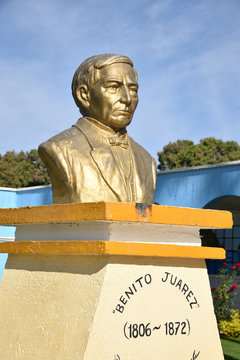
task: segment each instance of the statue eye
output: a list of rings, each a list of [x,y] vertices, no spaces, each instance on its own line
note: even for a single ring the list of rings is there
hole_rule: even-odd
[[[119,85],[117,84],[110,84],[107,86],[107,90],[110,92],[115,92],[119,89]]]
[[[135,94],[139,93],[138,92],[138,88],[136,87],[130,87],[129,90],[130,91],[134,93]]]

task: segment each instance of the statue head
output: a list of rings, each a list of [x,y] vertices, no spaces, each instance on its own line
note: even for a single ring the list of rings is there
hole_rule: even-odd
[[[83,116],[88,116],[93,118],[117,131],[126,127],[131,121],[138,102],[138,92],[137,74],[132,62],[127,56],[108,54],[103,55],[93,56],[87,59],[79,66],[74,75],[72,83],[72,92],[75,102]]]

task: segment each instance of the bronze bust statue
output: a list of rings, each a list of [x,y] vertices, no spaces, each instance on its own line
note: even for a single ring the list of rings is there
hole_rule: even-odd
[[[39,155],[47,167],[52,182],[53,198],[53,203],[96,202],[100,201],[111,202],[124,202],[153,203],[156,178],[156,166],[155,161],[148,152],[127,135],[126,128],[131,122],[138,100],[138,89],[137,74],[130,59],[126,56],[109,54],[104,54],[91,57],[84,61],[75,72],[72,83],[72,92],[75,102],[83,116],[70,128],[53,137],[39,146]]]

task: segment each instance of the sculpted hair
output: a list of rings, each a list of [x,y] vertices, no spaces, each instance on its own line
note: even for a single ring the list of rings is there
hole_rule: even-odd
[[[93,56],[88,58],[82,63],[80,65],[75,72],[72,82],[72,93],[74,100],[76,104],[79,108],[82,115],[86,115],[86,111],[79,100],[76,94],[77,89],[82,85],[86,85],[90,89],[96,83],[99,81],[99,70],[107,66],[117,63],[124,63],[128,64],[133,67],[133,62],[126,56],[114,54],[103,54],[101,55]],[[137,79],[137,74],[135,69],[133,68],[135,73]]]

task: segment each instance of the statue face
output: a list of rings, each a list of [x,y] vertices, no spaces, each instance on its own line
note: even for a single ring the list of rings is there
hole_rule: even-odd
[[[110,127],[115,130],[119,130],[124,128],[129,125],[138,102],[138,94],[137,96],[138,85],[135,73],[133,69],[129,64],[121,63],[116,63],[103,68],[99,70],[100,74],[100,79],[89,91],[89,105],[88,110],[89,116]]]

